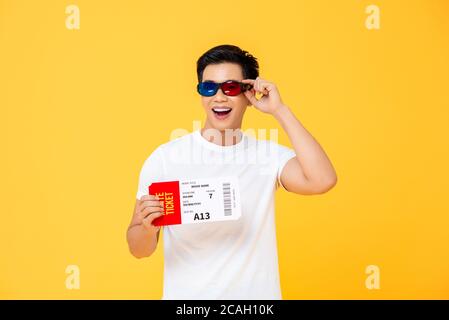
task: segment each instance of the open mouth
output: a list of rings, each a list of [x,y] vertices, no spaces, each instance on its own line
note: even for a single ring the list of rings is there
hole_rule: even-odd
[[[232,109],[227,107],[215,107],[211,109],[213,110],[213,112],[218,115],[222,116],[226,115],[230,113]]]
[[[217,119],[222,120],[228,118],[228,117],[232,110],[232,108],[226,107],[213,107],[212,110],[214,114]]]

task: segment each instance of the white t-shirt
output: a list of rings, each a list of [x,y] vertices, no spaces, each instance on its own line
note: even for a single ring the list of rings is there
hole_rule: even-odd
[[[163,299],[282,299],[279,275],[275,220],[274,192],[281,185],[280,176],[282,169],[288,160],[295,156],[295,151],[270,140],[259,140],[243,132],[242,138],[237,144],[229,146],[221,146],[208,141],[197,130],[184,136],[160,145],[145,161],[140,173],[137,199],[148,193],[148,187],[152,182],[214,177],[235,175],[238,179],[241,196],[242,214],[239,220],[180,225],[164,226],[162,230],[164,247],[164,272]]]

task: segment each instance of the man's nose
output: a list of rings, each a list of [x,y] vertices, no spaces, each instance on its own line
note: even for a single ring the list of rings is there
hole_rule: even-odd
[[[221,88],[219,88],[214,98],[215,101],[226,101],[227,99],[227,97],[223,92]]]

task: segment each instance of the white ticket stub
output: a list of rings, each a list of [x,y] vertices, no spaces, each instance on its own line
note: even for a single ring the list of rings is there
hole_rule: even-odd
[[[163,201],[164,215],[152,222],[156,226],[179,224],[184,224],[231,220],[238,220],[241,216],[241,205],[240,192],[238,178],[234,176],[225,176],[227,177],[205,178],[174,181],[154,182],[149,187],[149,194],[156,195]]]

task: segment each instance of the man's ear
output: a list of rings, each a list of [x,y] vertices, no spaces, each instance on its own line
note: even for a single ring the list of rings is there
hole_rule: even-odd
[[[248,102],[248,103],[247,107],[251,107],[252,105],[252,104],[248,98],[246,98]],[[255,94],[255,89],[254,88],[249,90],[250,91],[251,91],[254,96]]]

